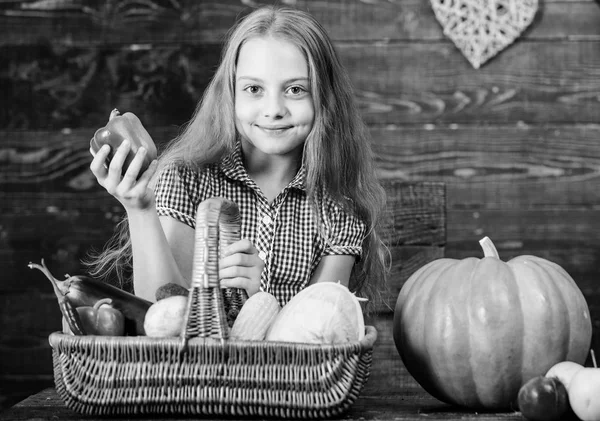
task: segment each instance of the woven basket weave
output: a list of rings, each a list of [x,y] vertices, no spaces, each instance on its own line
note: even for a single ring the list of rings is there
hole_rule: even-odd
[[[57,392],[69,408],[87,415],[174,414],[272,417],[281,418],[330,418],[344,413],[357,398],[369,375],[373,347],[377,334],[375,327],[367,326],[365,338],[359,342],[335,345],[322,345],[259,341],[234,341],[228,339],[228,327],[223,294],[218,284],[218,250],[239,238],[240,224],[238,208],[234,203],[214,197],[199,204],[197,216],[193,277],[186,316],[186,327],[180,338],[76,336],[55,332],[48,337],[53,350],[54,375]]]

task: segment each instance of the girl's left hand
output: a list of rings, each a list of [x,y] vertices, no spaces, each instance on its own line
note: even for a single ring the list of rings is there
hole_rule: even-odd
[[[260,291],[260,286],[261,274],[264,267],[264,261],[258,257],[258,251],[251,241],[243,239],[226,247],[222,252],[223,256],[219,262],[219,278],[221,287],[238,288],[245,289],[248,295],[251,296]]]

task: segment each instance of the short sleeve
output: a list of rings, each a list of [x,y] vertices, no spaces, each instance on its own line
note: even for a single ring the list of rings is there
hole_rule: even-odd
[[[362,256],[362,243],[366,233],[366,224],[354,215],[345,211],[338,206],[330,207],[328,229],[328,240],[325,242],[324,255],[353,255],[359,258]]]
[[[195,229],[195,220],[196,212],[201,196],[201,192],[198,174],[190,169],[185,167],[178,167],[174,165],[170,165],[163,170],[159,176],[155,188],[156,208],[159,216],[169,216]]]

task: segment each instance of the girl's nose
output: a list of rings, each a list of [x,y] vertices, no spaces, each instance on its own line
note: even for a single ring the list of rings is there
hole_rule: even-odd
[[[265,102],[264,106],[263,111],[265,117],[274,118],[280,118],[284,116],[286,112],[285,104],[283,99],[280,95],[274,94],[275,95],[270,95],[265,98]]]

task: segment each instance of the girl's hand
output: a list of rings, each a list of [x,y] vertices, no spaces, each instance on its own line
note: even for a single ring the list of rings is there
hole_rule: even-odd
[[[258,251],[252,243],[245,238],[226,247],[222,252],[223,256],[219,262],[219,271],[220,287],[225,287],[245,289],[249,297],[260,291],[260,285],[261,274],[264,267],[264,262],[258,257]]]
[[[102,186],[124,206],[126,210],[144,210],[153,206],[154,200],[154,194],[152,190],[148,188],[148,183],[155,172],[157,167],[155,159],[148,169],[137,179],[140,170],[145,156],[147,152],[145,148],[139,148],[133,160],[124,175],[122,176],[122,168],[130,149],[130,142],[126,139],[119,147],[111,160],[108,170],[105,165],[106,159],[110,151],[110,145],[105,145],[96,153],[92,162],[89,167],[101,186]],[[92,150],[89,151],[94,155]]]

